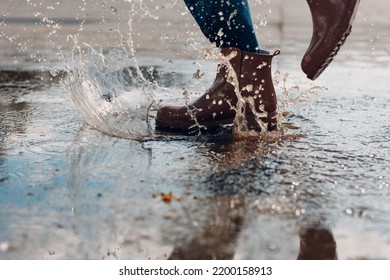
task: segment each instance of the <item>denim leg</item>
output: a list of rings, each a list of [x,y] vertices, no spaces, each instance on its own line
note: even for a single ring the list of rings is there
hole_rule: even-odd
[[[184,1],[200,28],[204,35],[208,38],[210,42],[215,43],[217,47],[236,47],[244,51],[255,52],[260,52],[259,44],[256,36],[251,17],[250,8],[248,0],[184,0]]]

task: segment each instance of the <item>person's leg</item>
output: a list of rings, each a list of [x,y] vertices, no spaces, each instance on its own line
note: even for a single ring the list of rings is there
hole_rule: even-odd
[[[272,78],[271,65],[273,57],[279,54],[278,51],[273,54],[264,54],[240,51],[238,48],[221,48],[221,54],[222,62],[219,64],[215,80],[209,89],[197,99],[186,105],[179,106],[173,105],[160,107],[157,112],[156,119],[156,129],[160,130],[187,131],[196,130],[200,128],[208,130],[219,127],[220,125],[235,124],[235,129],[241,132],[275,130],[277,127],[277,100]]]
[[[271,73],[271,66],[272,58],[280,52],[271,53],[260,49],[254,30],[250,14],[250,8],[247,0],[184,0],[205,36],[221,50],[221,63],[219,63],[215,80],[209,89],[201,96],[189,104],[181,106],[163,106],[157,111],[156,120],[156,129],[163,130],[172,130],[187,131],[200,128],[211,129],[222,125],[235,123],[235,127],[240,131],[276,130],[277,101]]]
[[[216,47],[222,48],[233,47],[238,48],[242,51],[247,51],[256,53],[265,52],[260,50],[259,44],[255,32],[252,21],[249,3],[248,0],[183,0],[196,21],[202,32],[209,40],[211,43],[215,43]]]

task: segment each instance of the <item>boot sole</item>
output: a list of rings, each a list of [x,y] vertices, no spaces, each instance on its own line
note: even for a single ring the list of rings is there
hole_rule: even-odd
[[[182,124],[177,122],[173,123],[169,122],[165,122],[157,119],[155,121],[155,126],[156,130],[164,131],[168,131],[182,133],[189,133],[200,130],[204,130],[211,131],[216,129],[224,125],[232,125],[234,121],[234,117],[222,120],[210,122],[204,122],[198,125],[194,124],[188,127],[188,124]],[[277,129],[276,119],[277,111],[270,113],[270,119],[274,119],[276,121],[268,123],[268,131],[272,131]]]
[[[314,80],[320,76],[333,60],[342,46],[343,46],[347,38],[350,34],[352,30],[352,24],[356,16],[357,10],[361,0],[355,0],[351,5],[350,10],[354,9],[350,17],[345,17],[342,26],[346,26],[341,28],[342,31],[340,33],[337,37],[338,38],[335,42],[333,49],[329,53],[324,60],[319,63],[318,62],[319,66],[315,65],[309,70],[307,74],[307,78]]]
[[[233,123],[233,119],[219,120],[221,121],[215,122],[202,123],[198,125],[194,124],[188,127],[188,124],[182,124],[177,122],[173,123],[161,121],[157,119],[156,118],[155,123],[156,130],[166,131],[179,132],[186,132],[188,133],[199,130],[199,129],[204,130],[212,130],[224,125],[229,125]]]

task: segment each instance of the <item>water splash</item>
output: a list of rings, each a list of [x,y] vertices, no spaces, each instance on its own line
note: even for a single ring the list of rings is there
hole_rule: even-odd
[[[153,67],[140,67],[135,57],[135,45],[133,37],[138,35],[132,28],[134,19],[145,18],[154,20],[158,19],[142,0],[124,0],[120,2],[113,0],[98,1],[94,0],[83,0],[76,4],[78,8],[76,14],[73,11],[75,3],[57,2],[42,0],[29,0],[25,2],[5,1],[4,5],[7,12],[1,12],[0,25],[2,29],[0,33],[0,41],[5,41],[14,46],[8,50],[10,59],[5,63],[11,66],[26,62],[34,61],[34,68],[40,67],[42,71],[49,73],[55,81],[62,77],[61,85],[74,104],[80,111],[88,124],[101,131],[108,134],[121,137],[139,139],[150,135],[149,111],[154,103],[154,93],[165,90],[153,79],[146,76],[153,76]],[[16,52],[19,60],[14,59]]]
[[[313,85],[306,89],[302,89],[297,85],[288,85],[295,82],[289,79],[290,74],[286,73],[282,75],[278,70],[273,75],[273,80],[278,98],[278,112],[276,116],[278,130],[274,132],[268,132],[268,124],[262,121],[268,115],[265,112],[256,110],[255,99],[251,96],[243,96],[243,91],[252,92],[254,89],[252,84],[244,85],[240,85],[239,78],[230,61],[238,54],[234,52],[227,56],[224,56],[215,49],[207,49],[204,53],[207,59],[218,61],[218,65],[224,65],[227,69],[227,81],[234,86],[234,93],[237,97],[237,104],[230,104],[230,109],[236,111],[236,116],[233,122],[233,133],[239,138],[254,137],[269,138],[273,139],[276,137],[283,138],[283,133],[288,129],[294,129],[298,128],[286,122],[287,112],[299,104],[307,102],[319,92],[327,89],[323,86]],[[261,131],[256,131],[252,129],[247,116],[252,114],[256,117],[254,119]],[[196,119],[196,111],[192,112],[189,108],[189,112],[195,122],[194,126],[200,130],[204,128]],[[263,63],[260,67],[266,67],[267,63]],[[261,85],[259,90],[261,90]]]
[[[152,132],[149,113],[155,103],[153,93],[159,90],[164,90],[157,83],[146,79],[144,73],[146,71],[153,76],[153,67],[140,69],[135,56],[135,49],[132,34],[132,21],[137,8],[143,11],[142,1],[124,1],[129,3],[129,18],[128,23],[129,31],[126,35],[120,34],[120,42],[113,42],[113,46],[108,52],[98,46],[98,50],[93,46],[87,43],[80,43],[77,36],[68,36],[74,43],[71,64],[66,61],[65,70],[67,74],[61,84],[74,104],[82,113],[87,123],[102,132],[114,136],[133,139],[141,139],[150,136]],[[113,5],[108,8],[112,13],[117,14],[118,10]]]
[[[280,71],[276,71],[274,74],[274,80],[275,86],[280,85],[281,94],[280,92],[281,99],[278,106],[278,110],[279,112],[277,116],[278,120],[278,124],[282,129],[295,128],[295,127],[286,122],[286,115],[288,115],[288,111],[295,106],[304,102],[308,102],[309,99],[315,96],[320,92],[327,90],[327,87],[317,85],[309,87],[308,89],[303,90],[297,85],[288,85],[288,79],[290,74],[287,72],[282,75]]]
[[[106,55],[93,49],[90,45],[85,51],[79,47],[74,55],[74,62],[78,57],[78,62],[71,67],[67,66],[66,69],[67,74],[62,83],[63,87],[70,98],[75,105],[82,113],[87,123],[99,130],[107,134],[120,137],[137,139],[150,135],[149,112],[150,108],[154,104],[153,93],[157,86],[153,83],[146,80],[141,72],[140,68],[131,61],[124,60],[120,62],[116,58],[115,51],[111,51]],[[110,57],[114,57],[113,61]]]

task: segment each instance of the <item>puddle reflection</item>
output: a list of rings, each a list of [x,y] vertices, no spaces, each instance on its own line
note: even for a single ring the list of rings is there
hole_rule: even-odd
[[[279,145],[275,138],[264,139],[255,141],[247,139],[238,140],[226,134],[222,141],[210,142],[199,146],[198,153],[209,154],[209,165],[212,170],[211,174],[203,180],[207,190],[211,192],[211,196],[206,198],[198,199],[195,208],[204,210],[193,212],[189,220],[197,222],[191,238],[177,238],[175,245],[168,259],[190,260],[195,259],[235,259],[239,240],[248,225],[253,222],[258,214],[252,207],[254,201],[262,201],[266,198],[272,200],[273,194],[267,193],[267,174],[275,175],[276,167],[266,167],[263,162]],[[294,218],[298,228],[296,234],[300,241],[299,252],[296,256],[297,259],[306,260],[314,259],[321,260],[337,260],[336,245],[332,232],[323,226],[326,222],[326,218],[321,216],[317,222],[315,216],[305,219]],[[282,245],[289,246],[289,241],[284,240]],[[272,213],[268,212],[259,215],[271,215],[272,219]],[[259,244],[253,244],[257,249]],[[270,228],[269,235],[273,234]],[[286,215],[295,216],[288,213]],[[291,241],[294,236],[290,236]]]

